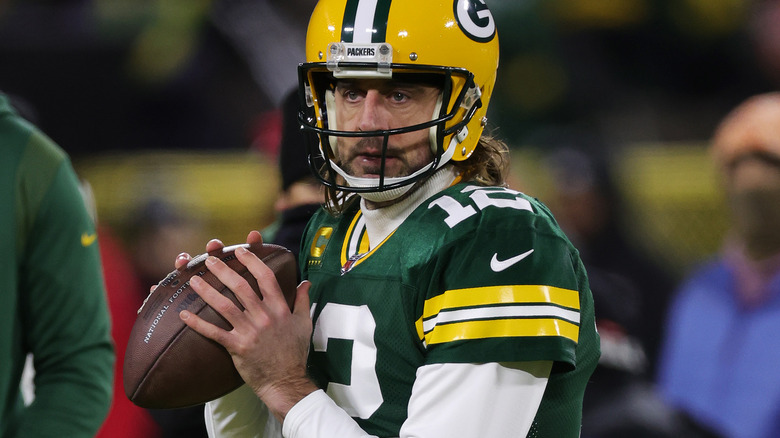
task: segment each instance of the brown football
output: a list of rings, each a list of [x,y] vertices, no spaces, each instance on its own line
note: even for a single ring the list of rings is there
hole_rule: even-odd
[[[199,275],[213,287],[229,298],[242,309],[233,292],[222,284],[204,265],[208,255],[215,255],[247,280],[258,295],[262,297],[255,278],[235,256],[234,251],[239,246],[244,246],[254,253],[273,270],[291,309],[294,302],[297,283],[296,261],[293,254],[285,248],[270,244],[244,244],[228,247],[193,258],[187,265],[172,272],[162,280],[140,308],[128,341],[125,358],[123,376],[125,391],[130,400],[138,406],[155,409],[179,408],[201,404],[226,394],[239,387],[243,382],[228,352],[220,345],[202,336],[185,325],[178,316],[179,312],[186,309],[207,321],[227,330],[232,328],[228,322],[202,300],[190,286],[189,281],[192,276]]]

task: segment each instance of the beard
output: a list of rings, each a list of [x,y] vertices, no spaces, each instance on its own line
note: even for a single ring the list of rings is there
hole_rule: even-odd
[[[382,149],[384,145],[384,138],[376,137],[365,137],[358,140],[356,144],[351,147],[347,148],[342,145],[339,146],[339,151],[345,151],[344,156],[338,164],[349,174],[355,176],[379,175],[381,172]],[[362,157],[373,157],[374,161],[368,162],[362,161]],[[390,144],[388,144],[385,160],[390,151]]]
[[[382,137],[365,137],[360,139],[353,145],[346,147],[342,144],[338,145],[339,155],[337,164],[350,175],[361,177],[378,177],[382,173],[383,147],[386,140]],[[410,175],[432,161],[432,156],[427,140],[419,142],[406,148],[406,152],[390,144],[388,139],[387,149],[384,154],[384,176],[389,177],[402,177]],[[428,152],[421,154],[407,152],[409,151],[423,151]]]

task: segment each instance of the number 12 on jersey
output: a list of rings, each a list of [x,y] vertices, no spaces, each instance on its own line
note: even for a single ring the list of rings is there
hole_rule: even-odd
[[[464,205],[455,199],[449,196],[442,196],[429,204],[428,209],[437,206],[444,210],[448,216],[444,221],[450,228],[454,228],[458,224],[469,217],[477,213],[477,209],[482,210],[488,207],[507,208],[522,210],[533,211],[530,202],[520,196],[520,192],[501,187],[483,187],[470,185],[463,189],[461,193],[466,193],[471,192],[469,198],[475,205]],[[508,198],[506,195],[512,195]]]

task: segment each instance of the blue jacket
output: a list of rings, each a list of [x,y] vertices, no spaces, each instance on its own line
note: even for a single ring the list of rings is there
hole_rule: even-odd
[[[780,437],[780,271],[770,280],[771,294],[762,306],[746,309],[738,300],[735,289],[736,282],[733,273],[722,260],[717,260],[696,271],[684,284],[670,307],[659,369],[659,389],[666,400],[700,422],[728,437],[739,438],[769,438]]]

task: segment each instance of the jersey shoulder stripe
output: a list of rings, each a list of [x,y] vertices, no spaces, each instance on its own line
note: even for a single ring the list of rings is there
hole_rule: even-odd
[[[509,337],[520,336],[562,336],[576,343],[578,339],[578,328],[580,320],[579,295],[577,291],[541,285],[506,285],[455,290],[451,290],[425,301],[423,315],[417,324],[418,334],[423,342],[428,345],[437,344],[459,340]]]
[[[424,308],[423,318],[428,318],[442,311],[453,310],[459,308],[510,303],[536,304],[540,303],[556,305],[579,310],[579,298],[578,291],[543,285],[510,285],[508,286],[495,286],[454,290],[450,290],[426,300]]]

